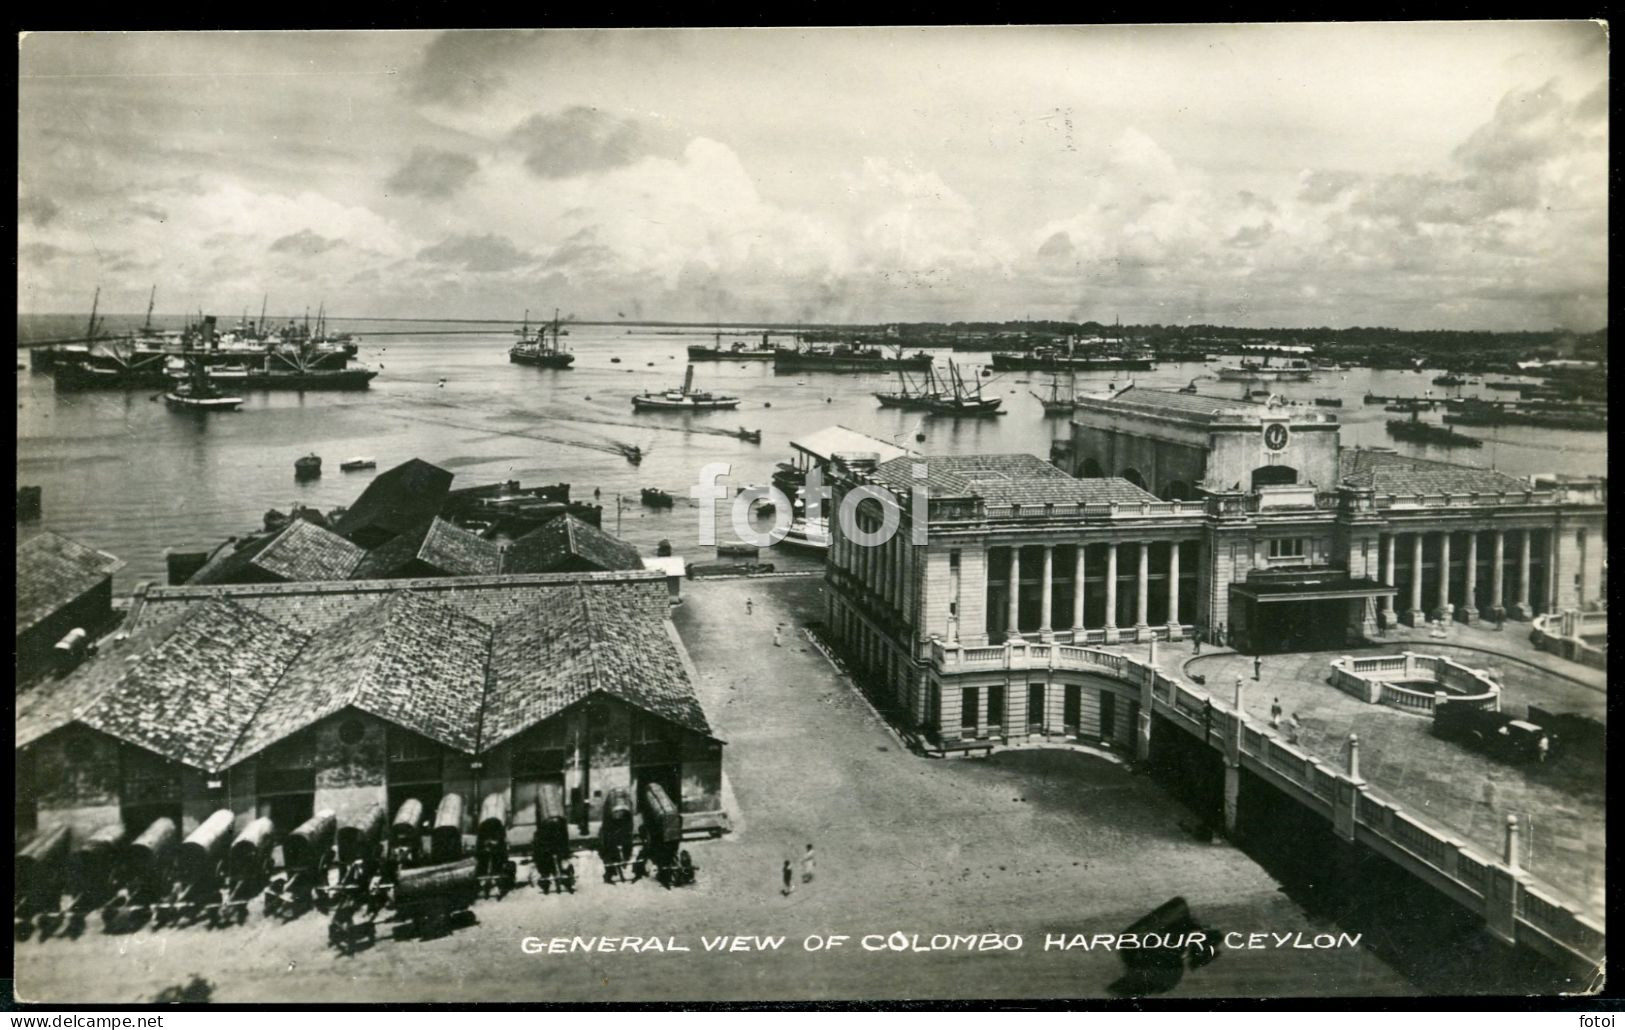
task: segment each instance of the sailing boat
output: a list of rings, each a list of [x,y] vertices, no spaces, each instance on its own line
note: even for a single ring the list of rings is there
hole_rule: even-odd
[[[740,398],[716,394],[704,391],[694,391],[693,386],[694,367],[691,363],[686,369],[683,385],[679,388],[657,393],[646,392],[631,398],[634,410],[676,410],[691,411],[733,409],[739,405]]]
[[[186,377],[165,394],[165,402],[171,409],[202,412],[236,410],[243,404],[243,398],[228,395],[214,384],[201,357],[197,355],[189,355],[186,359]]]
[[[1059,388],[1059,376],[1053,376],[1051,384],[1051,389],[1048,397],[1029,391],[1034,396],[1039,400],[1046,416],[1060,416],[1072,414],[1076,408],[1076,401],[1070,389],[1064,397]]]
[[[981,397],[979,381],[969,388],[951,359],[948,363],[950,379],[945,383],[937,377],[933,368],[926,369],[925,388],[918,389],[899,371],[902,388],[900,393],[875,393],[882,407],[898,407],[907,410],[919,410],[939,415],[974,417],[986,417],[1001,414],[1002,399]]]
[[[509,362],[547,368],[567,369],[574,363],[575,355],[565,351],[560,340],[562,334],[557,309],[550,327],[546,325],[539,326],[535,336],[530,335],[527,309],[523,327],[515,332],[521,340],[509,350]],[[549,327],[552,334],[552,341],[548,341]]]

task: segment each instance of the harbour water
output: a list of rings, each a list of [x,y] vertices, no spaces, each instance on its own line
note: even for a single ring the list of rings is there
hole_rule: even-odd
[[[770,362],[697,364],[696,387],[743,398],[736,411],[633,414],[630,395],[680,384],[688,344],[709,342],[709,334],[574,325],[564,342],[578,357],[568,371],[510,365],[511,334],[492,327],[488,335],[366,335],[407,326],[346,322],[341,328],[361,334],[359,361],[382,371],[367,392],[248,392],[241,412],[196,415],[171,412],[151,391],[55,393],[50,376],[17,370],[17,483],[43,486],[44,518],[17,530],[54,529],[126,559],[115,587],[123,593],[142,580],[163,582],[165,550],[208,550],[229,536],[259,529],[264,511],[299,503],[325,509],[350,503],[375,474],[415,456],[456,472],[455,488],[515,479],[528,486],[568,482],[574,499],[603,504],[602,525],[650,554],[662,538],[691,561],[713,560],[715,552],[696,543],[698,517],[688,492],[707,463],[727,463],[732,487],[769,482],[776,463],[791,459],[790,439],[836,423],[928,453],[1024,452],[1048,457],[1051,441],[1068,435],[1066,418],[1045,418],[1033,393],[1048,394],[1049,376],[1019,371],[980,378],[986,395],[1002,397],[1007,414],[998,418],[956,421],[879,407],[871,394],[896,387],[896,375],[775,374]],[[1422,457],[1492,466],[1519,477],[1539,473],[1606,475],[1606,433],[1504,427],[1467,430],[1486,442],[1480,451],[1451,451],[1396,442],[1384,430],[1391,413],[1362,401],[1365,394],[1456,396],[1459,390],[1431,385],[1437,372],[1355,370],[1319,372],[1312,382],[1265,384],[1293,402],[1339,396],[1339,416],[1344,446],[1385,446]],[[1216,363],[1159,364],[1155,371],[1078,376],[1075,388],[1085,393],[1128,381],[1172,391],[1211,371]],[[70,336],[84,324],[80,317],[19,317],[21,340]],[[781,569],[814,568],[816,560],[782,546],[763,558]],[[324,457],[323,477],[295,482],[293,460],[312,451]],[[1208,378],[1197,381],[1200,394],[1234,400],[1247,385]],[[641,487],[660,487],[679,499],[671,510],[648,509],[638,502]],[[936,352],[939,367],[950,358],[978,378],[989,354]],[[339,462],[358,454],[377,458],[376,470],[341,474]],[[630,465],[616,446],[636,444],[646,452],[641,465]],[[760,445],[726,435],[739,427],[763,431]],[[718,506],[718,540],[729,540],[727,506]],[[1505,398],[1479,385],[1461,388],[1460,395]]]

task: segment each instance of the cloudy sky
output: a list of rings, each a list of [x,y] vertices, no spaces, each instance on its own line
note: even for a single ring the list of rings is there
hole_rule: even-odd
[[[362,33],[42,34],[20,43],[19,306],[25,312],[81,312],[99,284],[105,310],[141,311],[156,284],[160,311],[256,309],[267,292],[274,312],[323,304],[341,315],[504,318],[557,306],[586,319],[852,321],[1050,318],[1271,326],[1384,325],[1411,328],[1598,328],[1606,312],[1607,44],[1594,23],[1520,23],[1424,25]]]

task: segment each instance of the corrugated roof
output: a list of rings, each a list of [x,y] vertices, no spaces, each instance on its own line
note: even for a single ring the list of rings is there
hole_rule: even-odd
[[[51,692],[31,701],[26,719],[19,713],[18,747],[73,720],[171,759],[211,772],[224,767],[234,746],[306,644],[308,637],[231,601],[215,600],[186,612],[174,620],[132,636],[65,679],[40,687]]]
[[[571,515],[561,515],[513,542],[502,554],[502,571],[506,574],[530,574],[551,572],[573,557],[580,558],[605,571],[634,570],[643,568],[643,562],[635,547]]]
[[[351,706],[451,747],[471,753],[477,748],[490,628],[450,608],[402,590],[316,635],[285,677],[231,757],[233,764],[315,721]]]
[[[1360,487],[1373,489],[1377,495],[1409,497],[1447,493],[1459,496],[1474,493],[1493,495],[1502,492],[1519,495],[1529,487],[1525,481],[1494,470],[1413,457],[1386,450],[1345,449],[1339,454],[1341,481]]]
[[[490,748],[597,692],[605,693],[708,737],[710,730],[681,657],[662,620],[648,618],[589,589],[577,588],[565,601],[528,608],[497,626],[492,640],[490,688],[481,748]]]
[[[1120,477],[1077,479],[1033,454],[1007,454],[906,457],[883,463],[874,470],[874,478],[893,489],[908,492],[919,482],[913,475],[916,464],[924,464],[928,473],[924,482],[930,495],[945,497],[980,497],[987,504],[1038,504],[1135,503],[1158,500],[1155,496]]]
[[[42,531],[19,543],[16,549],[16,633],[22,634],[86,592],[125,565],[122,560],[51,531]]]
[[[878,461],[883,462],[906,455],[910,452],[905,448],[840,425],[833,425],[791,441],[792,447],[807,453],[821,461],[827,462],[836,454],[875,453]]]
[[[1126,389],[1109,398],[1079,398],[1089,400],[1091,404],[1114,405],[1151,414],[1169,413],[1206,422],[1214,421],[1222,415],[1243,415],[1260,418],[1271,411],[1266,405],[1238,399],[1224,399],[1134,386]]]

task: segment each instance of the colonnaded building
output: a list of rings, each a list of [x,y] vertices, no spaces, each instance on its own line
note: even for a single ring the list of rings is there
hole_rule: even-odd
[[[946,752],[977,743],[1037,737],[1131,744],[1138,715],[1138,693],[1128,685],[1020,658],[1025,640],[1096,646],[1199,636],[1252,653],[1333,649],[1398,623],[1416,625],[1430,618],[1527,620],[1538,613],[1599,605],[1605,568],[1606,480],[1521,479],[1489,469],[1414,458],[1386,449],[1343,449],[1335,414],[1316,408],[1240,402],[1132,387],[1108,397],[1078,400],[1070,439],[1053,452],[1059,466],[1027,454],[921,457],[840,456],[833,488],[836,511],[849,503],[863,532],[879,531],[888,512],[874,493],[892,498],[900,527],[883,546],[859,546],[832,518],[826,617],[836,645],[905,721]],[[923,484],[928,509],[915,511],[913,494]],[[920,519],[926,521],[926,543],[912,542]]]

